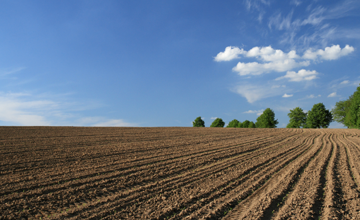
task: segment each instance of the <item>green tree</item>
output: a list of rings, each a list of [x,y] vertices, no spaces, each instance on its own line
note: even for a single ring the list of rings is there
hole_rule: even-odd
[[[234,119],[235,120],[230,121],[227,127],[230,128],[230,127],[234,128],[238,127],[238,126],[240,122],[238,120]]]
[[[239,121],[237,128],[243,128],[243,123]]]
[[[330,111],[326,109],[323,103],[317,103],[319,104],[315,104],[312,109],[308,112],[307,117],[306,124],[306,128],[327,128],[332,121],[332,115]]]
[[[277,119],[276,121],[275,118],[275,113],[270,108],[266,108],[263,113],[258,117],[256,122],[255,125],[258,128],[276,128],[276,126],[278,123]]]
[[[205,127],[205,122],[200,118],[202,117],[198,117],[191,123],[193,123],[193,127]]]
[[[255,123],[252,121],[250,121],[248,128],[255,128]]]
[[[345,117],[345,125],[351,128],[360,128],[360,119],[359,115],[360,107],[360,86],[359,86],[352,96],[352,98],[350,102],[350,105]]]
[[[351,95],[348,100],[341,101],[337,102],[335,106],[331,111],[331,112],[333,116],[333,120],[339,123],[343,124],[348,127],[349,127],[345,121],[345,119],[346,115],[349,110],[353,96],[354,95]]]
[[[307,114],[303,112],[303,110],[299,107],[297,107],[292,110],[291,109],[289,114],[288,112],[288,115],[290,119],[289,124],[288,123],[287,128],[297,128],[304,127],[306,123]]]
[[[224,127],[225,123],[221,118],[216,118],[212,123],[210,127]]]
[[[249,120],[245,120],[242,124],[243,128],[248,128],[249,127],[250,121]]]

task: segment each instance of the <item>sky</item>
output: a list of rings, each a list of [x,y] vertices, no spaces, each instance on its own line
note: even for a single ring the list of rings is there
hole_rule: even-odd
[[[278,128],[286,127],[289,120],[287,114],[296,106],[306,111],[311,109],[314,104],[323,103],[330,111],[338,101],[347,99],[356,89],[360,82],[360,1],[356,0],[230,0],[226,1],[188,0],[177,1],[173,0],[138,0],[134,1],[118,0],[97,1],[89,0],[36,1],[18,0],[0,0],[0,126],[134,126],[145,127],[176,126],[189,127],[197,116],[202,116],[207,128],[216,117],[222,118],[226,124],[233,119],[255,121],[265,108],[271,108],[279,122]],[[343,128],[342,124],[332,122],[329,128]]]

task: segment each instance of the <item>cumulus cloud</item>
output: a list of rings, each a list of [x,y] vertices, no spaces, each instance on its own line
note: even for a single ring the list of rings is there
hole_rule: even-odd
[[[288,98],[293,96],[293,94],[287,94],[286,93],[281,97],[285,98]]]
[[[213,59],[218,62],[224,61],[228,61],[239,58],[240,53],[241,54],[243,54],[246,52],[242,49],[237,48],[239,47],[227,46],[229,47],[226,47],[224,52],[219,52],[215,58]]]
[[[280,72],[284,72],[298,67],[307,66],[310,64],[308,61],[300,62],[296,62],[295,60],[291,59],[287,59],[285,60],[280,61],[265,63],[260,63],[256,62],[246,63],[239,62],[233,69],[233,71],[238,72],[240,76],[241,75],[259,75],[264,73],[268,73],[273,71]]]
[[[350,83],[349,82],[349,80],[345,80],[340,83],[341,85],[346,84]]]
[[[261,115],[263,113],[264,109],[260,109],[262,110],[249,110],[242,113],[245,113],[250,114],[254,114]]]
[[[297,52],[293,50],[287,53],[280,50],[275,50],[270,46],[266,47],[255,47],[247,51],[242,50],[242,54],[243,54],[247,57],[252,57],[262,61],[261,63],[257,62],[247,62],[249,63],[239,62],[233,69],[233,71],[237,72],[241,75],[259,75],[263,73],[266,73],[274,71],[279,72],[283,72],[298,67],[307,66],[311,63],[308,61],[304,61],[298,62],[294,60],[300,58],[296,53]]]
[[[289,81],[301,82],[299,81],[309,81],[314,79],[318,77],[315,76],[319,73],[315,71],[316,70],[310,71],[304,69],[302,69],[297,72],[293,71],[288,71],[285,76],[283,76],[275,79],[278,80],[283,79],[288,77]]]
[[[329,93],[328,97],[336,97],[337,96],[336,92],[334,92],[330,94]]]
[[[296,68],[309,66],[311,60],[334,60],[347,55],[355,50],[355,49],[347,44],[342,50],[339,45],[334,45],[330,47],[326,47],[324,50],[320,49],[315,51],[313,49],[309,49],[301,56],[298,55],[295,50],[291,50],[290,52],[286,53],[281,50],[274,50],[271,46],[263,47],[254,47],[248,51],[232,46],[226,47],[224,52],[218,53],[214,60],[218,62],[223,61],[228,61],[239,58],[241,56],[249,58],[254,58],[259,61],[251,62],[238,62],[236,66],[232,70],[242,76],[247,75],[260,75],[264,73],[274,72],[282,72],[289,71]],[[311,79],[315,79],[310,77]]]
[[[343,56],[345,56],[349,54],[354,51],[354,47],[347,45],[342,49],[341,49],[339,45],[334,45],[330,47],[326,47],[325,50],[320,49],[316,51],[315,51],[312,49],[307,49],[303,56],[304,59],[309,59],[314,60],[320,58],[318,59],[329,60],[335,60]]]

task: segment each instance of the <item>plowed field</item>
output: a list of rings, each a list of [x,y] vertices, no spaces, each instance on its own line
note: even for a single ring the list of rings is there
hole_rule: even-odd
[[[351,129],[269,129],[217,128],[100,128],[78,127],[0,127],[0,219],[321,219],[360,219],[360,131]]]

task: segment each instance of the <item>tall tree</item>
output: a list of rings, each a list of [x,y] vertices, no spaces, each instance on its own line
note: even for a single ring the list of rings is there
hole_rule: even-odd
[[[257,128],[276,128],[276,126],[278,123],[277,119],[276,121],[275,118],[275,113],[270,108],[266,108],[263,113],[257,119],[257,120],[256,124],[255,124]]]
[[[297,128],[304,127],[306,123],[306,120],[307,114],[303,112],[303,110],[299,107],[294,108],[296,109],[290,110],[290,114],[289,112],[288,115],[290,119],[289,124],[288,123],[287,128]]]
[[[349,124],[348,126],[346,121],[345,123],[345,118],[347,113],[349,110],[353,96],[354,95],[351,95],[348,100],[341,101],[337,102],[335,106],[331,111],[331,112],[333,116],[334,121],[335,121],[339,123],[344,124],[345,126],[349,127]]]
[[[327,128],[332,121],[332,115],[330,111],[326,109],[323,103],[317,103],[319,104],[315,104],[312,109],[308,112],[307,116],[306,125],[307,128]]]
[[[212,123],[210,126],[211,127],[224,127],[225,123],[221,118],[216,118]]]
[[[345,117],[345,125],[351,128],[360,128],[360,119],[359,115],[360,107],[360,86],[359,86],[352,96],[351,102],[348,110]]]
[[[249,120],[245,120],[242,124],[243,128],[248,128],[249,127],[250,121]]]
[[[255,128],[255,123],[252,121],[250,121],[248,128]]]
[[[230,127],[234,128],[238,127],[238,126],[240,122],[236,119],[232,119],[234,120],[230,121],[227,127],[232,128]]]
[[[191,123],[193,123],[193,127],[205,127],[205,122],[200,118],[202,117],[198,117]]]

